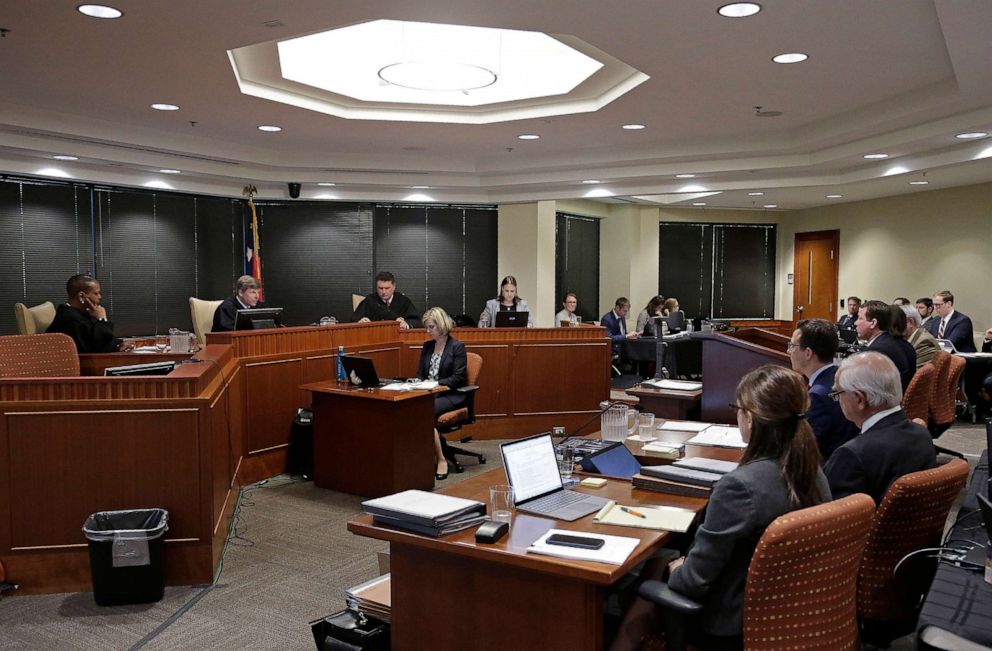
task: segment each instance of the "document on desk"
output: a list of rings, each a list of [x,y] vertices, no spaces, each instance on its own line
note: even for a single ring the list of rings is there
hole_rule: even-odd
[[[658,429],[669,431],[694,432],[700,432],[712,426],[712,423],[703,423],[691,421],[665,420]]]
[[[695,512],[686,509],[664,506],[647,506],[623,507],[614,501],[609,501],[594,517],[593,522],[599,524],[607,524],[657,530],[664,530],[682,533],[686,532],[691,525],[695,517]]]
[[[363,510],[368,514],[432,526],[457,521],[466,515],[485,514],[486,505],[478,501],[419,490],[409,490],[362,502]]]
[[[432,390],[437,387],[439,383],[433,380],[424,380],[419,382],[394,382],[380,387],[380,390],[389,391],[402,391],[425,390]]]
[[[672,390],[691,391],[700,390],[703,386],[701,382],[665,379],[646,380],[640,384],[660,389]]]
[[[742,449],[748,446],[743,440],[739,428],[730,426],[711,425],[685,443],[688,445],[695,445],[716,447],[737,448]]]
[[[633,538],[600,534],[594,534],[581,531],[551,529],[534,542],[526,551],[533,553],[575,560],[584,560],[601,562],[614,565],[622,565],[639,544],[639,539]],[[605,543],[601,548],[596,550],[547,544],[545,539],[554,534],[603,539]]]

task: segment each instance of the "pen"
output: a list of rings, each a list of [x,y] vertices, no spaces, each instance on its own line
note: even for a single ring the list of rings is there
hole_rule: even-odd
[[[624,512],[638,517],[646,519],[646,516],[642,513],[634,510],[628,507],[620,506],[619,508]]]

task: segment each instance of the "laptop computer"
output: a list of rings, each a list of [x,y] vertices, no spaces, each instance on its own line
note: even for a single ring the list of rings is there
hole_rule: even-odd
[[[565,489],[560,476],[551,435],[546,433],[500,445],[500,450],[508,483],[513,487],[515,507],[522,512],[531,513],[565,521],[573,521],[596,512],[610,500],[605,498]]]
[[[355,386],[372,387],[378,387],[389,383],[393,381],[388,379],[380,379],[376,372],[373,360],[370,358],[346,355],[341,358],[344,369],[350,383]]]
[[[838,327],[838,334],[841,341],[848,344],[856,344],[858,340],[857,330],[853,328]]]
[[[501,311],[496,313],[495,322],[494,327],[500,328],[507,327],[528,327],[529,312],[525,311]]]
[[[956,354],[957,353],[956,349],[954,345],[950,340],[946,339],[936,339],[937,342],[942,351],[952,354]]]

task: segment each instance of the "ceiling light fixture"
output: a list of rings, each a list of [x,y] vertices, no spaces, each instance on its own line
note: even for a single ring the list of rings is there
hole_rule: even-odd
[[[884,153],[870,153],[872,154],[867,154],[863,156],[864,159],[873,160],[878,160],[888,158],[890,154]]]
[[[160,180],[153,180],[143,183],[144,187],[170,190],[174,188],[168,183],[164,181]]]
[[[59,178],[73,178],[70,174],[59,168],[50,167],[46,167],[38,170],[36,174],[44,176],[54,177]]]
[[[318,186],[327,187],[332,187],[336,185],[335,183],[329,182],[321,182],[317,183]]]
[[[540,136],[536,134],[520,134],[522,135],[518,135],[518,139],[523,140],[535,140],[540,139]]]
[[[748,196],[764,196],[764,192],[756,191],[758,192],[750,192],[749,191]]]
[[[748,2],[736,2],[721,6],[717,12],[722,16],[732,18],[739,18],[748,17],[756,14],[761,11],[761,5],[756,3]]]
[[[180,107],[177,105],[165,103],[154,103],[149,106],[153,109],[161,111],[174,111],[179,110]]]
[[[465,92],[476,90],[495,84],[497,80],[497,74],[485,67],[464,63],[449,61],[410,61],[390,64],[378,70],[378,77],[387,83],[404,88],[421,91],[452,92],[452,91]]]
[[[430,202],[436,201],[428,195],[421,193],[413,193],[404,197],[404,201]]]
[[[980,131],[978,132],[968,132],[956,134],[955,138],[965,140],[972,139],[976,139],[983,138],[989,136],[989,132]]]
[[[688,173],[684,173],[682,174],[676,174],[675,177],[680,179],[695,178],[697,174]]]
[[[704,202],[693,202],[692,205],[695,206],[700,207],[708,205]]]
[[[586,198],[596,198],[611,197],[615,195],[609,190],[605,188],[594,188],[586,192],[584,196]]]
[[[77,11],[87,16],[102,19],[113,19],[120,18],[123,14],[123,12],[113,7],[95,4],[84,4],[77,6]]]
[[[596,179],[589,179],[581,181],[584,184],[597,184],[601,183],[601,181]]]
[[[647,128],[642,124],[631,123],[633,124],[626,124],[622,125],[622,129],[629,130],[641,130]]]
[[[78,156],[68,155],[53,155],[52,158],[56,160],[63,161],[74,161],[78,160]]]
[[[413,186],[410,186],[410,190],[411,189],[417,190],[430,189],[430,186],[422,185],[417,185]]]
[[[166,168],[168,169],[158,169],[159,173],[175,175],[181,173],[181,171],[177,169],[170,169]]]
[[[922,180],[916,180],[912,181],[909,181],[908,185],[928,185],[930,181]]]
[[[776,63],[783,64],[792,64],[805,61],[809,58],[807,54],[798,52],[792,53],[783,53],[775,56],[771,59]]]
[[[283,129],[279,126],[273,125],[261,125],[257,127],[259,131],[268,132],[279,132]]]
[[[830,194],[826,195],[826,198],[831,199],[843,198],[842,197],[844,196],[841,194]]]
[[[763,207],[767,209],[771,209],[779,207],[776,205],[778,204],[765,204]]]

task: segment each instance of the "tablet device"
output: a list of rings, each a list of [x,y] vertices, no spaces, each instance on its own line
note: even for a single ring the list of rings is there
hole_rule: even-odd
[[[640,472],[641,466],[639,462],[622,442],[617,442],[616,444],[593,453],[582,458],[580,465],[584,471],[615,477],[629,478]]]

